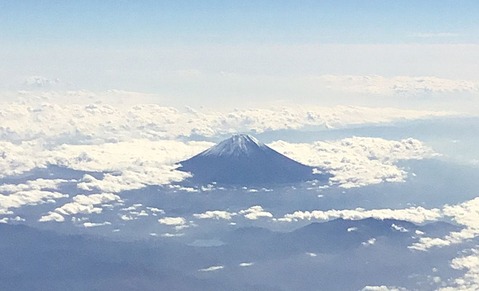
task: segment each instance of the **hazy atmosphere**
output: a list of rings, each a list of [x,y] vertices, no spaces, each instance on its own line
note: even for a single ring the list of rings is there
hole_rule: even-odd
[[[24,1],[0,1],[0,253],[0,290],[479,290],[479,20],[479,3],[473,1]]]

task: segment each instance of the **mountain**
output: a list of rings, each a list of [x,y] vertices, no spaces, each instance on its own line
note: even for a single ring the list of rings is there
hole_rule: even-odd
[[[381,241],[390,247],[399,246],[405,249],[419,239],[415,231],[421,231],[434,238],[442,228],[458,232],[461,228],[445,222],[435,222],[424,225],[417,225],[407,221],[392,219],[383,219],[367,218],[359,220],[339,219],[323,222],[314,222],[290,232],[277,232],[265,228],[253,227],[245,227],[236,229],[224,234],[221,240],[225,243],[224,247],[240,253],[247,253],[249,257],[258,258],[277,258],[310,251],[321,253],[345,253],[364,246],[371,239]]]
[[[24,225],[13,225],[0,223],[0,252],[2,256],[0,263],[0,290],[108,290],[128,291],[133,290],[151,291],[158,290],[228,290],[227,286],[233,286],[234,290],[241,290],[238,286],[226,283],[213,282],[207,278],[200,279],[190,275],[196,269],[204,263],[201,258],[195,258],[196,254],[190,247],[158,242],[151,244],[147,242],[124,242],[83,235],[71,235],[35,229]],[[191,268],[186,272],[180,271],[185,269],[183,261]],[[243,290],[253,290],[246,286]]]
[[[327,180],[327,175],[313,174],[313,168],[302,164],[287,157],[281,154],[262,143],[252,136],[243,134],[237,134],[227,139],[199,154],[187,160],[180,162],[179,170],[189,172],[193,174],[191,181],[195,183],[207,183],[216,182],[220,184],[239,185],[245,186],[250,185],[262,185],[281,184],[301,182],[311,180]]]

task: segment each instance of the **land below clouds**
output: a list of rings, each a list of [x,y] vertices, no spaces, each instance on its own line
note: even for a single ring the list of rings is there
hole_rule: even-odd
[[[291,232],[275,232],[262,228],[239,228],[221,233],[217,233],[214,239],[222,244],[211,244],[211,240],[183,243],[177,239],[159,240],[155,239],[132,242],[118,242],[88,236],[66,235],[43,231],[19,225],[0,225],[3,234],[0,240],[0,247],[3,253],[0,285],[2,289],[61,290],[67,287],[76,290],[94,289],[143,290],[171,289],[178,290],[203,290],[211,288],[223,288],[239,290],[289,290],[293,289],[316,290],[318,285],[333,290],[359,290],[367,284],[400,284],[404,286],[418,286],[417,280],[403,279],[398,274],[420,273],[425,275],[453,276],[460,272],[448,269],[447,261],[455,255],[456,248],[426,252],[415,252],[406,248],[418,231],[431,235],[441,235],[456,227],[442,223],[436,223],[419,226],[403,221],[370,219],[351,221],[341,219],[323,223],[315,223]],[[338,277],[348,276],[348,280],[337,282]],[[439,268],[441,272],[433,274],[432,268]],[[425,277],[420,280],[424,284],[430,284]]]

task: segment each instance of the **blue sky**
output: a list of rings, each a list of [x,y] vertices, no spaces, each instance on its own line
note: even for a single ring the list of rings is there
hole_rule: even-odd
[[[140,41],[159,44],[166,42],[187,44],[196,43],[381,43],[441,42],[466,43],[477,43],[479,27],[479,3],[475,1],[180,1],[110,1],[1,1],[0,6],[0,31],[3,39],[14,43],[26,41],[51,42],[67,42],[74,44],[93,41],[103,43],[128,43]]]
[[[178,101],[195,104],[224,102],[234,104],[236,99],[269,101],[298,99],[313,103],[321,96],[321,102],[336,100],[341,94],[315,87],[312,80],[323,75],[355,76],[410,77],[433,77],[457,80],[478,81],[479,77],[477,62],[479,58],[479,2],[473,1],[213,1],[0,1],[0,59],[0,89],[16,89],[28,76],[40,76],[50,79],[60,79],[71,88],[98,90],[117,89],[152,93],[158,95],[161,102]],[[351,94],[348,102],[359,100]]]

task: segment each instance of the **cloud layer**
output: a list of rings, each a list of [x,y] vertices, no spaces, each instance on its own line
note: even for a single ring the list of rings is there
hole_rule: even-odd
[[[375,75],[322,75],[314,78],[321,84],[326,87],[332,88],[333,90],[344,91],[351,93],[378,94],[379,95],[421,95],[439,93],[458,93],[462,92],[475,93],[479,93],[479,82],[463,80],[457,80],[447,79],[430,76],[413,77],[407,76],[403,76],[387,77]]]
[[[77,195],[72,198],[72,202],[67,203],[62,206],[57,208],[50,212],[46,215],[42,216],[39,220],[41,222],[46,222],[50,221],[63,222],[66,216],[84,215],[97,214],[101,213],[103,210],[102,204],[117,202],[121,203],[122,201],[119,196],[114,194],[108,193],[104,193],[100,194],[82,195]]]
[[[217,135],[244,132],[261,132],[285,129],[299,129],[311,126],[338,128],[356,124],[384,123],[408,119],[410,120],[450,115],[448,112],[405,110],[390,108],[374,108],[347,106],[324,107],[291,105],[259,108],[228,110],[218,111],[205,109],[197,110],[190,108],[180,109],[152,104],[118,105],[114,106],[101,103],[78,104],[74,103],[55,103],[48,100],[48,94],[42,98],[34,97],[41,93],[28,92],[22,101],[1,103],[0,112],[0,140],[13,141],[29,141],[41,138],[51,143],[86,144],[122,141],[133,139],[147,139],[151,140],[174,139],[199,135],[209,137]],[[63,94],[84,95],[84,99],[89,100],[88,93],[67,92]]]
[[[425,250],[435,247],[443,247],[464,242],[465,241],[479,236],[479,197],[456,205],[445,205],[442,211],[444,217],[447,217],[458,224],[464,227],[461,231],[448,233],[445,237],[439,238],[435,238],[423,237],[416,243],[411,246],[412,249]]]
[[[416,223],[423,223],[438,220],[441,216],[441,211],[438,209],[426,209],[422,207],[409,207],[411,208],[399,209],[380,209],[366,210],[361,208],[341,210],[329,210],[323,211],[319,210],[309,211],[296,211],[290,214],[286,214],[282,217],[277,219],[277,221],[284,222],[289,222],[301,220],[313,220],[326,221],[341,218],[349,220],[359,220],[367,218],[386,219],[393,219],[409,221]]]
[[[38,180],[28,181],[24,184],[4,184],[0,185],[0,215],[13,214],[13,209],[29,205],[34,205],[48,203],[53,203],[59,199],[68,197],[68,195],[56,191],[59,184],[67,181],[59,179],[53,179],[49,180],[43,179],[36,179]]]
[[[325,169],[334,176],[331,181],[338,184],[342,187],[347,188],[355,187],[384,182],[398,182],[403,181],[406,177],[407,173],[395,165],[398,160],[419,159],[430,157],[437,155],[432,149],[426,146],[421,142],[415,139],[405,139],[398,141],[387,140],[379,138],[353,137],[337,141],[325,142],[315,142],[311,144],[301,143],[290,143],[282,141],[275,142],[269,145],[276,150],[304,164]]]

